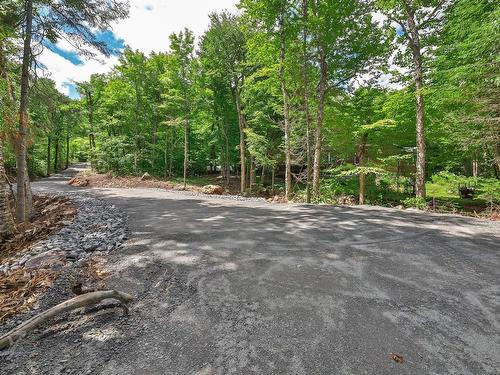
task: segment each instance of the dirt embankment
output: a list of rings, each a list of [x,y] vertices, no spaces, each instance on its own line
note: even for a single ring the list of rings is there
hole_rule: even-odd
[[[46,238],[64,226],[72,222],[77,212],[75,205],[67,197],[39,195],[34,197],[33,204],[33,215],[31,221],[17,226],[17,234],[9,240],[0,244],[2,250],[0,254],[0,265],[5,264],[28,255],[31,248],[34,244]],[[55,269],[24,266],[14,267],[5,272],[0,273],[0,322],[14,315],[27,310],[37,301],[39,296],[51,286],[58,273]]]
[[[185,190],[198,193],[222,195],[240,195],[240,190],[239,179],[235,177],[230,178],[229,184],[219,176],[209,176],[204,179],[205,184],[187,184],[185,189],[183,184],[171,181],[156,178],[146,173],[140,177],[136,176],[115,176],[111,173],[101,174],[92,173],[89,171],[79,173],[69,181],[70,185],[77,187],[114,188],[153,188],[171,190]],[[269,198],[271,194],[270,190],[260,189],[253,192],[250,196]]]

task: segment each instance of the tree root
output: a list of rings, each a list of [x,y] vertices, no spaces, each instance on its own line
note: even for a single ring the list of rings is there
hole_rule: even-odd
[[[4,335],[0,337],[0,351],[13,345],[15,341],[22,337],[35,328],[49,319],[59,314],[86,306],[96,304],[106,299],[115,299],[119,301],[128,313],[127,304],[133,300],[132,295],[114,290],[109,290],[107,291],[100,291],[84,294],[73,298],[51,308],[35,316],[23,323],[19,325]]]

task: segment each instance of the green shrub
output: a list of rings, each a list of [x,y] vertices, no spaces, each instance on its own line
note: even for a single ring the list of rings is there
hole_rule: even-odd
[[[422,198],[413,197],[402,200],[403,207],[410,208],[425,209],[426,207],[426,200]]]

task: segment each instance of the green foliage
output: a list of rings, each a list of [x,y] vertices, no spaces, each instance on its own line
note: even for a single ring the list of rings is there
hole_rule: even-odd
[[[499,4],[491,0],[420,1],[386,0],[367,1],[357,0],[310,1],[292,0],[241,0],[239,15],[224,12],[211,14],[209,27],[196,46],[195,36],[188,29],[171,36],[169,52],[148,54],[126,47],[113,70],[76,84],[81,97],[73,101],[58,93],[53,81],[41,78],[31,81],[29,106],[28,163],[32,173],[44,174],[63,167],[69,139],[69,161],[92,160],[99,171],[124,175],[148,173],[176,180],[183,170],[186,134],[188,182],[203,184],[210,180],[202,176],[210,170],[230,170],[234,176],[240,171],[240,134],[244,140],[248,170],[252,156],[258,181],[270,181],[271,168],[276,172],[276,192],[283,188],[285,96],[289,102],[290,144],[294,192],[299,199],[305,195],[308,163],[307,144],[314,150],[316,129],[320,126],[322,183],[318,202],[337,203],[345,198],[355,203],[359,195],[360,176],[366,179],[366,202],[371,204],[400,205],[422,208],[425,202],[408,198],[415,172],[415,88],[411,74],[413,65],[408,24],[408,3],[421,29],[426,134],[428,195],[459,206],[458,186],[467,184],[477,187],[475,203],[498,202],[500,168],[499,93]],[[1,128],[5,135],[6,163],[10,171],[15,169],[14,146],[17,106],[12,97],[19,98],[19,37],[21,33],[16,16],[23,5],[19,1],[6,0],[0,6],[0,103],[2,107]],[[37,19],[49,40],[56,41],[67,34],[67,26],[79,20],[87,21],[81,36],[69,36],[106,53],[110,52],[93,37],[96,28],[125,15],[126,7],[110,8],[113,2],[89,1],[87,13],[75,1],[62,1],[63,14],[76,14],[76,20],[54,19],[54,2],[35,1]],[[392,88],[378,83],[377,78],[382,73],[392,75]],[[319,94],[321,67],[326,75],[325,98]],[[388,17],[382,26],[373,19],[376,10]],[[322,103],[325,107],[323,122],[318,114]],[[471,178],[473,164],[480,178]],[[254,187],[252,193],[260,193],[260,187]],[[96,147],[90,145],[93,134]]]
[[[422,210],[426,208],[427,204],[424,198],[412,197],[411,198],[407,198],[402,201],[403,206],[407,208],[416,208]]]

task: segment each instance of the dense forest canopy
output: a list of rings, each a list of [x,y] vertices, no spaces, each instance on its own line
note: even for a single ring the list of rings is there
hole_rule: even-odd
[[[222,186],[235,181],[241,194],[281,193],[289,201],[335,202],[340,197],[349,197],[359,203],[398,203],[409,199],[418,204],[437,192],[428,190],[434,182],[472,183],[487,187],[480,191],[492,202],[499,199],[500,151],[499,1],[491,0],[241,0],[238,11],[210,14],[210,26],[199,39],[188,28],[172,35],[157,49],[165,52],[146,54],[128,47],[123,50],[118,63],[108,74],[95,74],[86,82],[75,82],[81,98],[72,100],[57,91],[49,73],[44,75],[37,57],[46,44],[68,39],[87,59],[111,53],[107,45],[96,37],[96,30],[108,30],[113,21],[127,16],[127,4],[119,1],[3,0],[0,5],[0,204],[2,232],[10,231],[7,175],[17,175],[16,218],[21,222],[29,218],[30,202],[29,175],[49,175],[75,161],[90,161],[95,172],[140,176],[146,172],[159,178],[182,178],[183,184],[200,175],[219,174]]]

